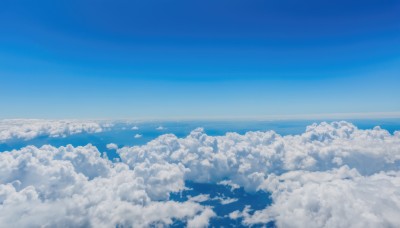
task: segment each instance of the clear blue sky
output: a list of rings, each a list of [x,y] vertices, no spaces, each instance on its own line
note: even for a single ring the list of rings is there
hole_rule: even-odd
[[[380,0],[370,1],[276,0],[168,0],[90,1],[78,0],[40,1],[2,0],[0,6],[0,118],[183,118],[236,117],[343,113],[399,112],[400,105],[400,1]]]

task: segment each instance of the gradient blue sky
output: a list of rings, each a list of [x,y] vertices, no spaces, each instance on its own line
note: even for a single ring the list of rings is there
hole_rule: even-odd
[[[40,1],[2,0],[0,6],[0,118],[167,118],[258,117],[274,115],[296,115],[344,113],[400,112],[400,1],[380,0],[372,1],[276,0],[196,0],[86,1],[78,0]]]

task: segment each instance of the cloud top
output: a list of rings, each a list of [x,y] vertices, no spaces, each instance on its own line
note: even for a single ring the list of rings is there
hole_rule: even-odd
[[[186,179],[198,182],[211,182],[216,183],[227,179],[246,188],[251,191],[256,191],[269,174],[281,174],[292,170],[325,171],[346,165],[351,168],[356,168],[361,174],[371,174],[382,171],[399,169],[400,151],[400,133],[396,132],[392,135],[388,132],[378,127],[368,130],[361,130],[347,122],[334,122],[330,124],[326,123],[310,125],[303,134],[282,136],[272,131],[262,132],[248,132],[243,135],[235,133],[228,133],[223,136],[208,136],[201,127],[193,131],[185,138],[179,138],[172,134],[165,134],[143,146],[125,147],[117,150],[123,161],[132,167],[139,163],[146,161],[156,164],[183,164],[188,170],[185,174]]]
[[[96,147],[89,145],[82,147],[69,146],[56,148],[51,146],[36,147],[30,146],[17,150],[0,153],[0,223],[9,225],[88,226],[112,227],[119,226],[144,227],[158,225],[170,225],[176,220],[181,220],[188,226],[196,227],[207,226],[210,219],[216,216],[212,209],[199,204],[209,196],[201,195],[180,203],[169,200],[170,193],[185,190],[185,181],[230,185],[233,189],[242,186],[249,192],[261,190],[271,192],[273,205],[264,209],[256,211],[250,207],[229,214],[232,219],[241,219],[243,225],[263,224],[273,221],[281,227],[400,227],[398,216],[400,209],[400,131],[392,134],[378,127],[362,131],[349,122],[324,123],[309,125],[303,134],[282,136],[272,131],[260,132],[248,132],[244,134],[231,133],[221,136],[209,136],[201,128],[193,130],[187,137],[179,138],[172,134],[165,134],[142,146],[122,147],[117,150],[122,162],[112,162],[102,157]],[[236,199],[221,199],[221,203],[229,204]]]
[[[133,169],[122,163],[113,163],[101,157],[98,149],[90,145],[82,147],[69,146],[57,148],[50,146],[45,146],[38,148],[31,146],[9,152],[0,153],[0,224],[16,227],[38,226],[65,227],[114,227],[118,226],[131,227],[147,227],[153,225],[170,225],[175,220],[181,220],[196,228],[208,223],[208,218],[215,216],[211,209],[202,206],[194,202],[185,202],[181,203],[168,200],[170,192],[176,192],[184,189],[183,174],[184,167],[172,164],[166,165],[148,164],[144,163]]]
[[[223,136],[209,136],[200,128],[193,131],[185,138],[179,138],[171,134],[163,135],[143,146],[127,147],[118,150],[123,162],[133,167],[145,161],[155,164],[181,164],[185,167],[184,179],[197,182],[216,183],[228,181],[231,186],[239,185],[251,192],[262,190],[271,192],[274,203],[272,207],[255,212],[250,208],[231,215],[237,218],[243,218],[243,225],[249,225],[274,221],[278,225],[284,227],[364,227],[369,224],[373,226],[400,226],[400,221],[396,215],[400,208],[399,176],[400,164],[400,132],[391,133],[378,127],[362,131],[349,122],[339,122],[314,124],[307,127],[303,134],[282,136],[272,131],[262,132],[248,132],[244,135],[229,133]]]

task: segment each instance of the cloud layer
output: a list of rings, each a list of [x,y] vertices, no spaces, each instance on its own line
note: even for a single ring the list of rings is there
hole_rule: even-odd
[[[274,221],[278,227],[400,227],[399,213],[400,209],[400,171],[381,172],[368,176],[363,176],[358,173],[356,169],[350,169],[346,166],[343,167],[329,171],[321,172],[297,171],[292,171],[279,176],[272,175],[264,182],[265,190],[269,191],[273,193],[274,204],[266,209],[258,211],[251,215],[245,211],[241,213],[244,219],[243,224],[249,225]]]
[[[386,170],[395,170],[399,169],[400,151],[400,131],[392,135],[388,132],[378,127],[370,130],[360,130],[350,123],[344,122],[334,122],[330,124],[326,123],[316,124],[307,127],[306,132],[300,135],[294,135],[282,136],[272,131],[264,132],[248,132],[242,136],[236,133],[228,133],[223,136],[207,136],[201,128],[192,131],[186,138],[178,138],[174,135],[170,134],[163,135],[143,146],[125,147],[117,150],[124,162],[134,168],[138,163],[147,162],[153,164],[181,164],[186,168],[185,179],[200,182],[217,182],[228,179],[250,191],[256,191],[269,174],[280,174],[294,170],[322,171],[329,170],[346,165],[357,170],[361,173],[367,175]]]
[[[142,164],[133,170],[123,163],[112,163],[106,159],[101,157],[99,151],[94,147],[89,145],[84,147],[74,147],[70,146],[57,148],[50,146],[45,146],[38,148],[32,146],[10,152],[4,152],[0,154],[0,194],[0,224],[15,227],[88,227],[114,227],[118,226],[129,227],[146,227],[152,225],[171,225],[175,219],[185,221],[190,225],[196,227],[207,224],[210,217],[214,216],[213,211],[194,202],[186,202],[180,203],[167,200],[171,192],[176,192],[184,189],[182,166],[172,165]]]
[[[0,120],[0,142],[16,139],[29,140],[39,136],[58,137],[65,137],[69,135],[77,134],[82,133],[99,133],[112,126],[111,123],[91,121],[69,120],[48,120],[26,119],[9,119],[5,120]]]
[[[189,226],[198,227],[207,224],[215,214],[211,208],[201,206],[196,199],[181,203],[168,200],[170,193],[185,190],[185,181],[226,184],[234,187],[241,186],[250,192],[261,190],[271,192],[274,205],[262,210],[255,211],[249,207],[231,214],[231,218],[242,218],[243,226],[273,221],[280,227],[400,227],[398,212],[400,208],[400,131],[392,134],[378,127],[363,131],[348,122],[333,122],[310,125],[303,134],[282,136],[272,131],[262,132],[248,132],[243,135],[228,133],[223,136],[209,136],[200,128],[193,131],[183,139],[171,134],[163,135],[143,146],[125,147],[117,149],[122,161],[113,163],[100,156],[100,152],[94,146],[76,147],[69,146],[57,148],[50,146],[38,148],[31,146],[9,152],[0,153],[0,220],[0,224],[18,225],[79,226],[115,226],[119,225],[139,227],[153,225],[169,225],[175,220],[182,220]]]
[[[291,225],[297,227],[346,227],[353,226],[360,227],[368,224],[380,226],[399,226],[400,222],[395,212],[400,210],[400,193],[397,189],[400,181],[398,173],[400,169],[400,131],[392,134],[378,127],[367,130],[361,130],[347,122],[335,122],[310,125],[303,134],[282,136],[272,131],[266,132],[248,132],[243,135],[232,133],[215,137],[206,135],[202,129],[195,129],[187,138],[178,138],[173,135],[164,135],[144,146],[118,149],[122,160],[132,168],[143,162],[162,165],[169,164],[183,165],[185,168],[184,179],[198,182],[216,183],[226,180],[231,184],[242,186],[248,191],[266,190],[272,193],[274,204],[270,209],[256,212],[253,216],[247,212],[242,212],[245,225],[273,221],[284,227]],[[350,216],[349,212],[358,213],[361,217]],[[383,216],[382,211],[387,212]]]

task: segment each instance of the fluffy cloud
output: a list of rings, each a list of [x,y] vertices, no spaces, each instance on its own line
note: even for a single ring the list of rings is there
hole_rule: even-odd
[[[83,147],[70,146],[57,148],[50,146],[45,146],[38,148],[31,146],[9,152],[0,152],[0,224],[5,226],[22,227],[32,226],[67,227],[114,227],[118,226],[129,227],[147,227],[151,225],[171,225],[175,219],[185,221],[190,225],[207,225],[210,217],[214,216],[212,210],[191,201],[181,203],[167,200],[170,193],[184,190],[183,174],[184,166],[175,164],[163,165],[147,163],[138,164],[133,170],[123,163],[113,163],[101,157],[97,148],[90,145]]]
[[[222,184],[236,188],[240,185],[250,192],[261,190],[271,192],[273,205],[261,210],[255,211],[250,207],[231,213],[230,218],[242,218],[243,225],[261,224],[273,221],[280,227],[400,227],[398,216],[400,206],[400,132],[392,134],[378,127],[367,130],[362,130],[347,122],[334,122],[310,125],[303,134],[282,136],[272,131],[262,132],[248,132],[244,135],[229,133],[223,136],[209,136],[201,129],[194,130],[184,139],[171,134],[163,135],[145,145],[119,148],[120,162],[113,163],[102,157],[94,146],[76,147],[69,146],[57,148],[50,146],[38,148],[32,146],[0,154],[0,224],[60,226],[131,226],[170,225],[175,220],[181,220],[191,227],[205,226],[215,214],[212,209],[198,204],[206,200],[218,200],[222,203],[232,203],[236,199],[214,198],[210,199],[208,195],[201,195],[180,203],[168,200],[170,193],[185,190],[185,181]]]
[[[110,143],[106,145],[106,148],[110,150],[114,150],[118,149],[118,145],[114,143]]]
[[[210,209],[208,207],[204,212],[198,215],[191,220],[189,222],[188,220],[187,227],[190,228],[207,227],[210,219],[211,218],[217,215]]]
[[[346,166],[342,167],[331,171],[322,172],[292,171],[279,176],[272,175],[266,180],[265,184],[266,190],[273,192],[272,196],[274,201],[273,205],[263,210],[257,211],[250,215],[249,210],[242,212],[243,222],[246,225],[261,224],[274,221],[278,227],[400,227],[399,213],[400,209],[400,171],[382,172],[368,176],[363,176],[358,173],[356,169],[350,169]]]
[[[7,120],[0,120],[0,142],[13,139],[20,139],[27,140],[32,139],[39,136],[60,137],[65,137],[69,135],[83,133],[96,133],[101,132],[111,127],[112,123],[90,121],[68,120],[48,120],[26,119],[9,119]]]
[[[369,175],[381,171],[399,169],[400,151],[400,133],[396,132],[393,136],[387,131],[377,127],[371,130],[361,130],[346,122],[334,122],[331,124],[325,123],[310,125],[303,134],[282,136],[272,131],[262,132],[248,132],[242,136],[236,133],[228,133],[223,136],[207,136],[201,128],[192,131],[186,138],[178,138],[174,135],[170,134],[163,135],[143,146],[125,147],[118,150],[122,160],[131,167],[135,167],[137,163],[147,161],[153,164],[183,164],[186,169],[185,179],[197,182],[210,182],[217,183],[224,180],[229,180],[231,184],[237,184],[244,187],[249,191],[257,191],[269,174],[280,174],[294,170],[321,171],[329,170],[346,165],[355,169],[363,175]]]
[[[303,134],[282,136],[272,131],[264,132],[248,132],[243,135],[228,133],[223,136],[208,136],[200,129],[196,129],[185,138],[178,138],[171,134],[164,135],[145,145],[122,148],[118,151],[123,161],[131,167],[146,161],[153,164],[182,164],[185,168],[184,178],[195,182],[220,183],[243,186],[248,191],[264,190],[271,192],[274,202],[273,206],[264,210],[253,212],[248,208],[242,212],[232,213],[233,217],[244,217],[243,223],[247,225],[276,221],[278,226],[313,227],[329,227],[400,226],[395,212],[400,210],[400,194],[398,190],[400,179],[398,173],[400,169],[400,132],[392,134],[378,127],[367,130],[361,130],[348,122],[333,122],[310,125]]]

